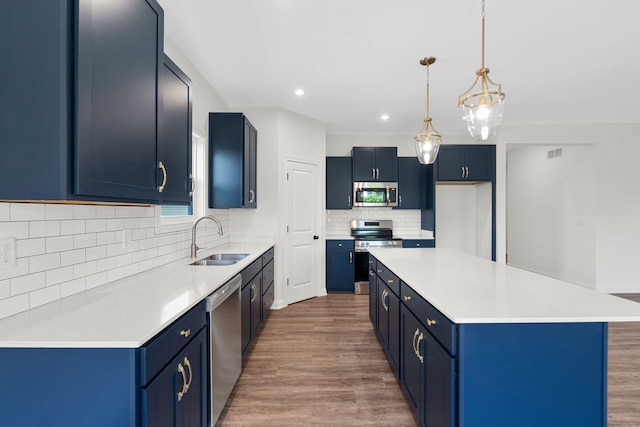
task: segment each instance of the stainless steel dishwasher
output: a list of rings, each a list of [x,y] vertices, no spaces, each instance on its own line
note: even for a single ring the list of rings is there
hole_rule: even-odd
[[[209,393],[211,410],[210,415],[210,427],[215,425],[240,375],[242,367],[241,328],[241,311],[240,290],[242,282],[242,276],[238,275],[207,297],[207,308],[210,336],[210,365],[210,376]]]

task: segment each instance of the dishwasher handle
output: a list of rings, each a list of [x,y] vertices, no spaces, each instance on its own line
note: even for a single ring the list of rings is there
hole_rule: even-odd
[[[211,312],[217,307],[222,304],[225,300],[240,288],[242,283],[242,278],[240,273],[233,278],[215,291],[206,298],[206,309],[207,313]]]

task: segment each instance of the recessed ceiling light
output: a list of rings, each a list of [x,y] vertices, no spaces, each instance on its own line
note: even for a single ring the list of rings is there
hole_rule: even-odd
[[[382,114],[380,118],[382,119],[380,120],[387,121],[389,119],[389,115],[387,114]]]
[[[301,96],[305,94],[303,93],[305,93],[303,89],[298,89],[294,92],[297,96]]]

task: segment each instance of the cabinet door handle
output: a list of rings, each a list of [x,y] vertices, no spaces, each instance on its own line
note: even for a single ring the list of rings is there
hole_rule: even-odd
[[[464,166],[461,166],[462,175],[461,176],[463,179],[465,176],[465,171]]]
[[[182,390],[177,393],[177,397],[179,403],[180,402],[185,394],[187,390],[186,372],[182,364],[180,363],[179,362],[177,370],[182,376],[183,381]]]
[[[188,358],[185,355],[184,360],[185,365],[189,371],[189,379],[186,385],[184,393],[186,394],[188,391],[192,382],[193,377],[192,368],[192,367]]]
[[[257,296],[257,288],[254,282],[251,286],[251,290],[253,291],[253,295],[251,297],[250,303],[253,304]]]
[[[387,293],[386,289],[383,289],[382,293],[381,291],[381,303],[386,311],[388,311],[388,306],[389,305],[385,304],[385,300],[388,293]]]
[[[351,206],[351,196],[348,196],[348,206]]]
[[[402,206],[402,196],[400,196],[402,195],[398,196],[398,202],[399,206]]]
[[[424,360],[423,355],[420,354],[420,344],[423,339],[424,336],[422,332],[421,332],[418,338],[416,345],[416,355],[418,359],[419,359],[421,363],[424,363]]]
[[[196,187],[196,182],[192,174],[189,175],[189,176],[191,183],[191,189],[189,193],[190,198],[194,194]]]
[[[162,193],[166,186],[167,178],[167,172],[165,167],[162,161],[160,161],[158,167],[158,168],[162,170],[163,174],[163,180],[162,184],[158,187],[158,191],[161,193]]]
[[[465,167],[465,177],[468,178],[469,176],[469,171],[468,167]]]
[[[379,168],[376,168],[376,179],[379,179]]]
[[[372,168],[372,178],[375,179],[375,168]]]
[[[417,328],[414,333],[413,339],[412,342],[413,349],[416,356],[418,355],[418,352],[416,342],[420,332],[419,328]]]
[[[409,296],[403,296],[404,301],[408,302],[409,301],[411,300],[411,297]]]
[[[353,262],[353,252],[349,252],[349,261],[351,265]]]
[[[369,275],[373,277],[374,275],[375,277],[375,273],[374,272],[370,270],[369,273]]]
[[[183,330],[180,331],[180,335],[185,337],[186,338],[187,336],[188,338],[191,333],[190,327],[189,329]]]
[[[436,320],[428,319],[427,320],[427,324],[428,326],[432,326],[436,325],[437,321]]]
[[[250,189],[249,191],[250,195],[250,198],[249,203],[253,203],[255,200],[255,195],[254,191]]]

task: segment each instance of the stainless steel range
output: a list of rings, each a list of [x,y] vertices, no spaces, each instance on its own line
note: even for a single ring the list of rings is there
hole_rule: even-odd
[[[402,239],[393,236],[393,227],[392,220],[352,220],[350,225],[351,233],[355,240],[355,255],[354,270],[355,294],[368,294],[369,279],[368,268],[368,250],[371,248],[402,248]]]

